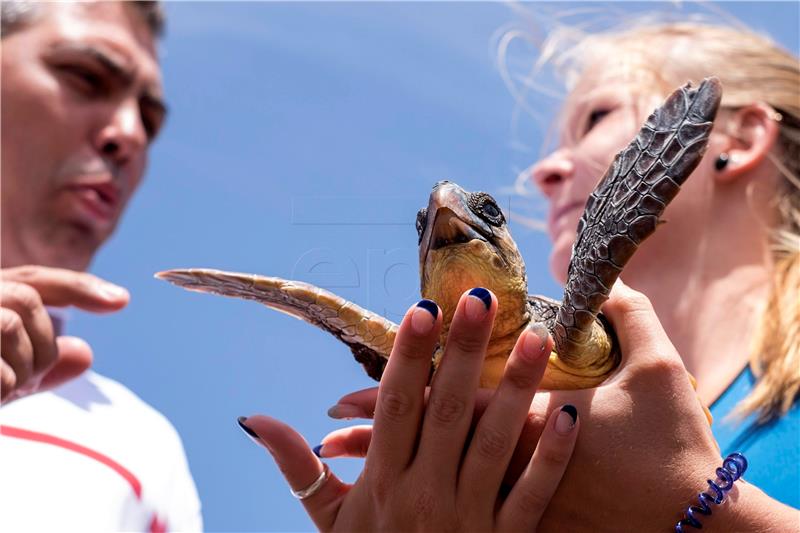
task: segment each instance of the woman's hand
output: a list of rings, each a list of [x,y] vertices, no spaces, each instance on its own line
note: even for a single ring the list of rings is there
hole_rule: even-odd
[[[686,508],[707,485],[706,481],[722,463],[719,451],[682,361],[664,332],[647,298],[618,283],[603,310],[616,331],[623,356],[620,370],[599,388],[575,391],[555,391],[538,394],[533,402],[507,474],[506,482],[513,483],[533,453],[547,416],[557,405],[574,404],[585,419],[572,459],[559,489],[540,523],[540,530],[599,531],[642,531],[667,530],[681,518]],[[323,439],[322,456],[359,455],[360,451],[370,447],[368,430],[340,430]],[[371,413],[375,393],[365,390],[346,396],[330,411],[335,416],[355,416]],[[491,391],[480,391],[477,406],[478,412],[491,396]],[[703,522],[711,526],[718,517],[716,512]]]
[[[314,494],[302,500],[311,518],[321,530],[365,531],[370,530],[486,531],[495,530],[534,530],[558,485],[571,455],[578,429],[577,412],[571,405],[556,409],[542,426],[535,453],[531,453],[514,484],[501,488],[532,399],[545,368],[553,343],[546,334],[540,336],[530,329],[522,334],[511,354],[502,381],[486,404],[483,416],[473,426],[473,415],[478,381],[497,306],[495,298],[486,289],[476,289],[462,296],[453,319],[446,348],[426,404],[425,393],[431,358],[441,327],[441,313],[434,303],[425,301],[410,309],[402,322],[377,394],[374,424],[364,470],[354,485],[346,485],[332,474]],[[324,468],[299,434],[279,421],[260,415],[239,421],[270,452],[294,491],[313,485]]]

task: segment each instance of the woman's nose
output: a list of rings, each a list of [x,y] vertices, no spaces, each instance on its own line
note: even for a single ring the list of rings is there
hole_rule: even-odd
[[[567,180],[572,178],[575,169],[575,165],[568,149],[563,148],[552,153],[534,165],[531,171],[531,179],[545,197],[551,198],[557,191]]]

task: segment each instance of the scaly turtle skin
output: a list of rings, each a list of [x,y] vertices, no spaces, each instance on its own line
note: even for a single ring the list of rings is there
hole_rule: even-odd
[[[578,228],[562,303],[542,296],[528,296],[525,266],[499,207],[491,196],[483,192],[469,193],[450,181],[435,184],[427,207],[417,214],[422,296],[437,301],[443,312],[443,328],[434,364],[438,363],[459,296],[471,287],[484,286],[497,294],[499,306],[481,378],[481,386],[494,387],[499,383],[506,361],[520,333],[531,322],[545,323],[556,343],[540,388],[549,389],[575,389],[596,386],[606,379],[619,363],[620,355],[611,327],[598,312],[620,273],[641,242],[656,230],[661,214],[699,162],[704,152],[721,97],[720,83],[711,77],[694,90],[689,84],[675,91],[646,121],[636,138],[617,156],[589,198]],[[398,325],[330,292],[310,284],[278,278],[201,269],[163,271],[156,276],[191,290],[255,300],[327,330],[349,346],[369,375],[378,381],[392,348]]]

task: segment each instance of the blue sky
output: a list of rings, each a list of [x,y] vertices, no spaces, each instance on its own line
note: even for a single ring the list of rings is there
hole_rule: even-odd
[[[69,331],[91,341],[98,371],[121,381],[169,417],[181,433],[204,506],[205,524],[209,531],[299,531],[313,528],[270,459],[239,432],[235,417],[261,412],[284,419],[299,429],[313,445],[329,431],[347,424],[329,420],[325,411],[344,393],[373,385],[342,344],[312,327],[253,303],[189,293],[153,279],[153,272],[174,267],[210,267],[300,279],[323,286],[395,320],[419,297],[414,217],[435,181],[447,179],[495,194],[512,212],[543,215],[541,201],[508,195],[515,176],[539,156],[546,121],[512,120],[516,104],[499,75],[491,42],[499,29],[523,20],[509,5],[484,3],[180,3],[168,3],[169,25],[161,56],[171,111],[168,126],[154,148],[147,180],[134,200],[118,233],[98,256],[92,271],[131,290],[132,303],[121,313],[99,317],[74,311]],[[740,2],[695,7],[682,4],[617,4],[616,9],[628,12],[654,8],[712,13],[719,7],[798,52],[798,3]],[[557,297],[561,291],[547,273],[547,239],[543,234],[517,223],[511,226],[528,265],[530,291]],[[354,480],[362,464],[355,460],[336,460],[331,468],[345,479]],[[555,111],[552,99],[529,102],[547,118]],[[529,10],[563,10],[575,4],[526,5]],[[578,4],[596,10],[602,4]]]

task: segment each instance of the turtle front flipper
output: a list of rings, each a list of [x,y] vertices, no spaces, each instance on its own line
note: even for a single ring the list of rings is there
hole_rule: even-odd
[[[607,369],[606,375],[618,365],[619,357],[610,327],[597,320],[600,307],[608,298],[610,289],[641,242],[655,231],[661,214],[700,161],[705,150],[721,97],[722,88],[716,78],[705,79],[696,89],[689,84],[672,93],[662,105],[652,113],[630,145],[618,154],[588,201],[579,225],[570,263],[563,301],[552,330],[558,355],[557,366],[570,369],[571,374],[594,374],[599,367]]]
[[[332,334],[350,347],[357,361],[363,365],[368,375],[376,380],[380,379],[394,342],[398,325],[347,300],[329,291],[307,283],[279,278],[207,269],[176,269],[157,273],[156,277],[190,290],[257,301],[269,307],[310,323]]]

